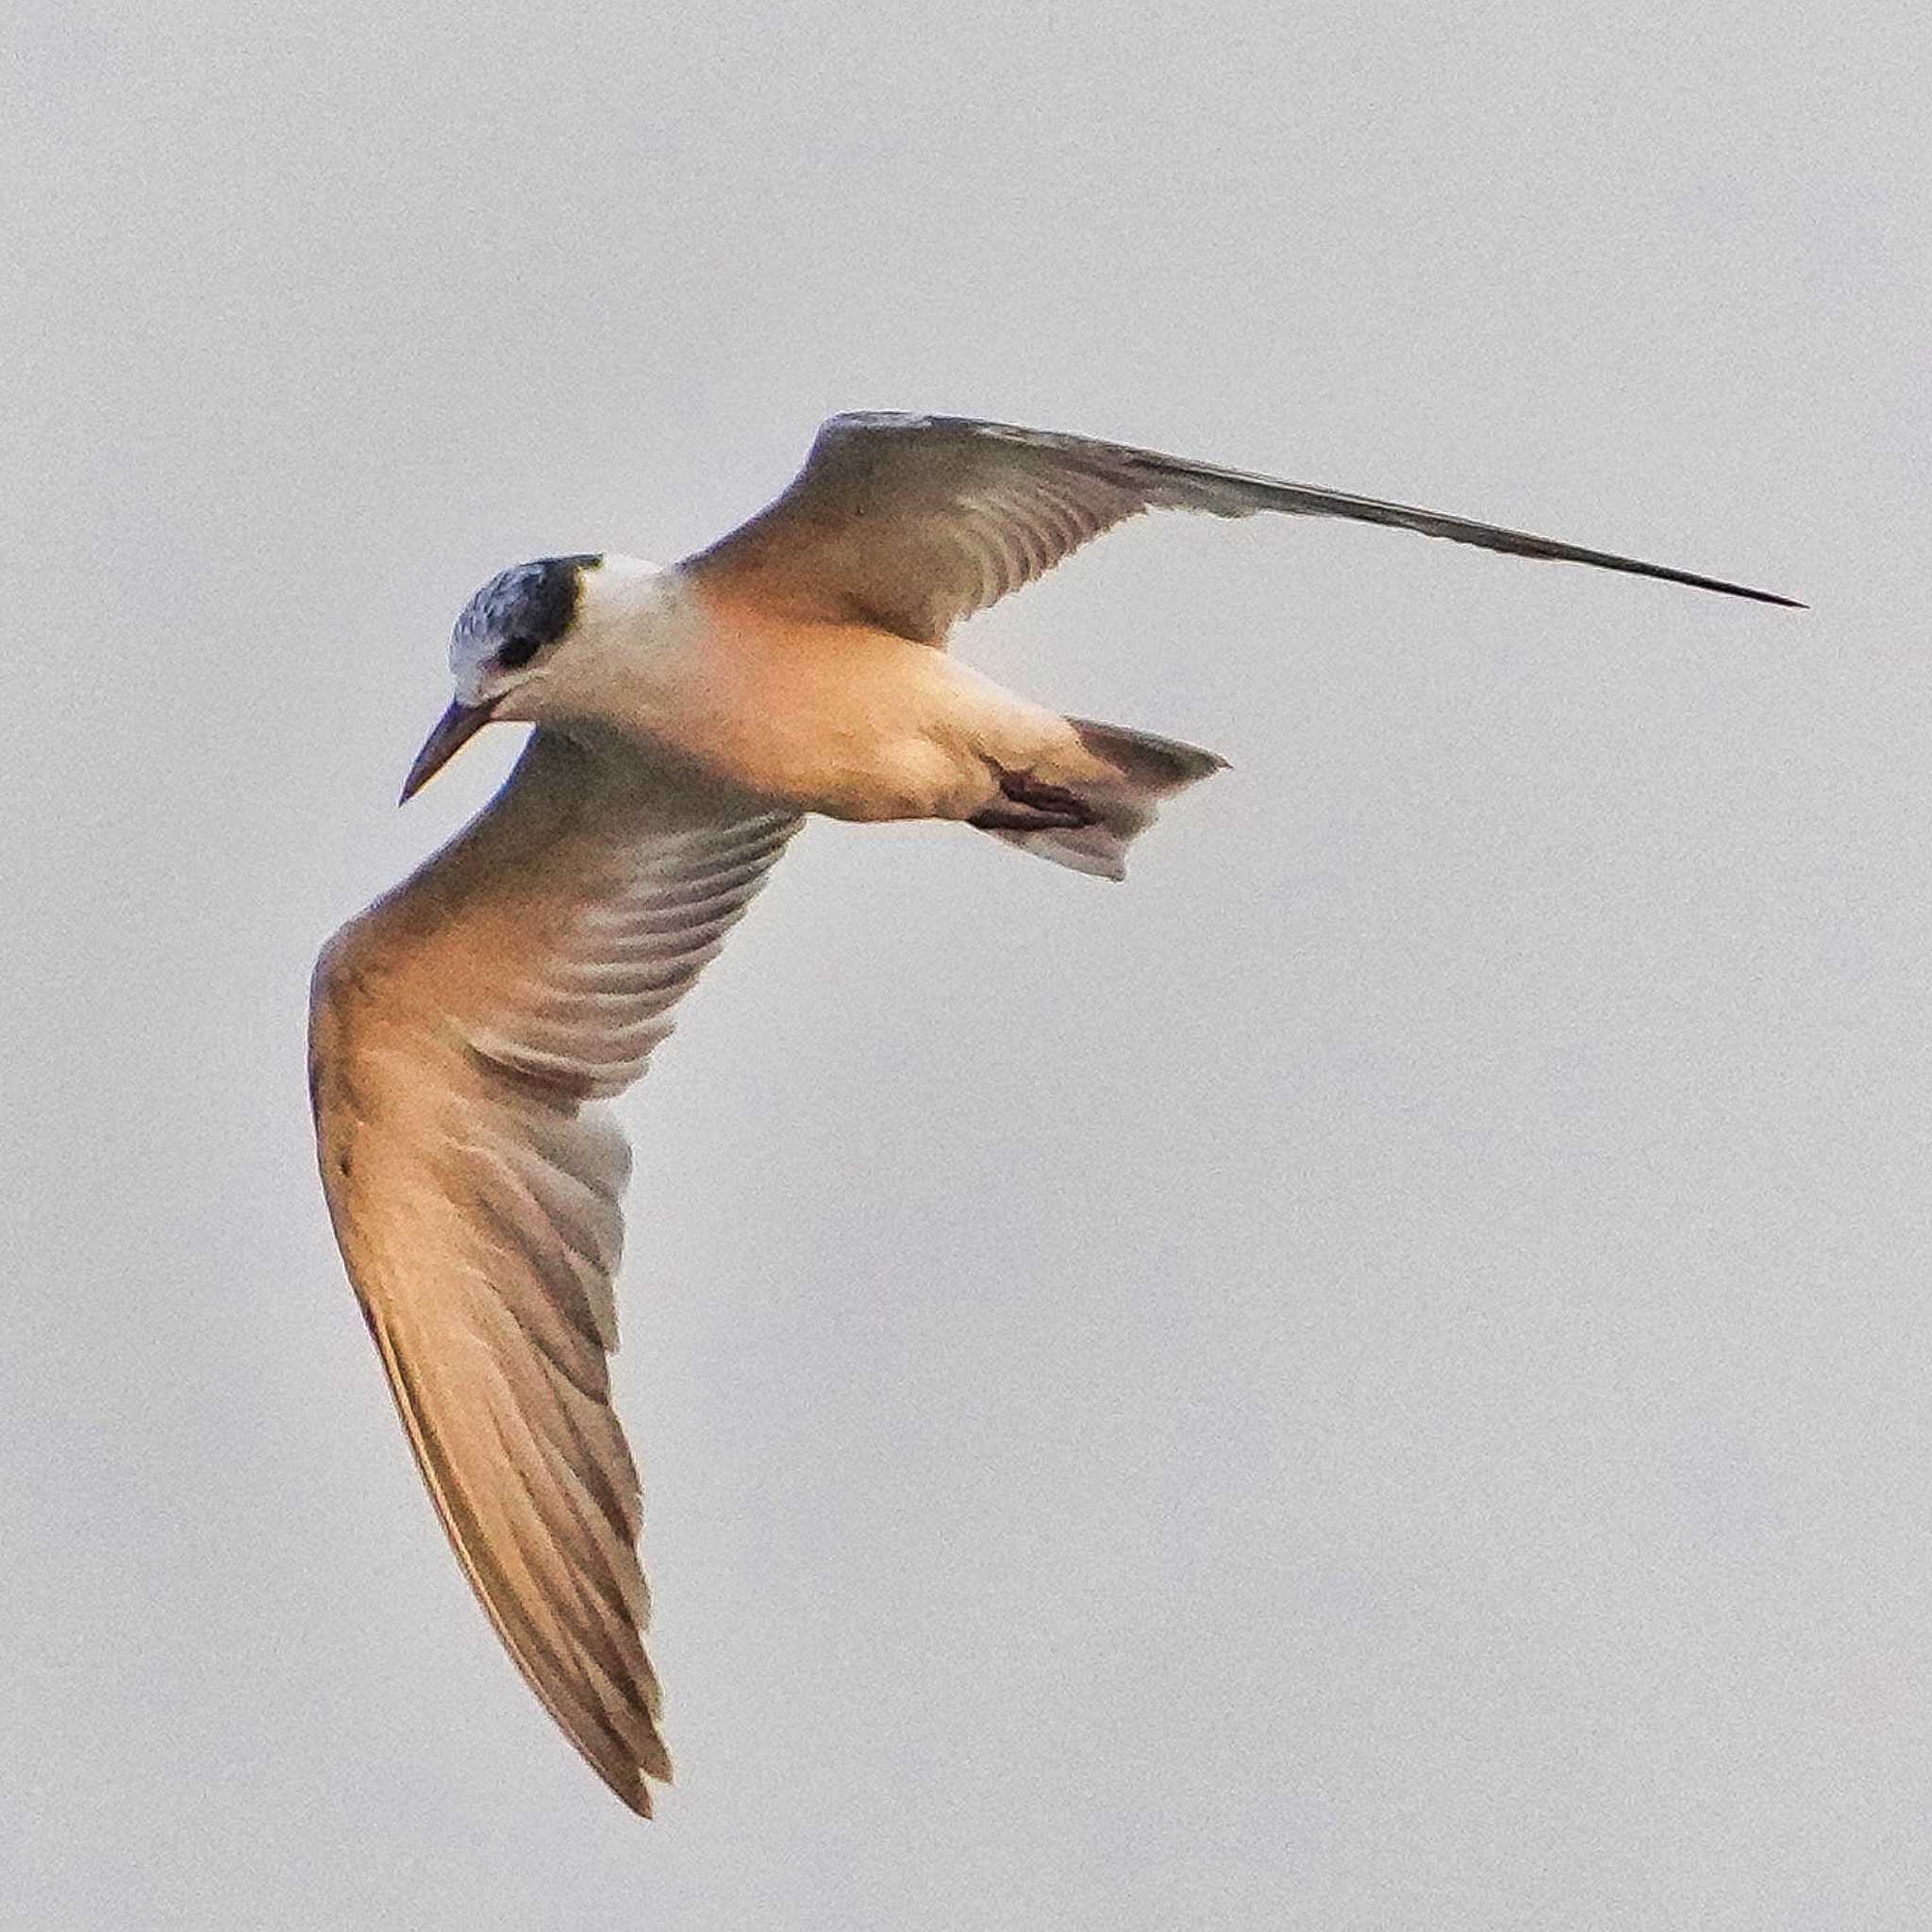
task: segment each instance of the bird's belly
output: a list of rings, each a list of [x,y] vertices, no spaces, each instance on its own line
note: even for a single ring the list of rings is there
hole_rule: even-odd
[[[966,816],[983,804],[992,785],[988,758],[1017,728],[1024,737],[1060,722],[990,684],[931,648],[856,625],[792,625],[730,634],[654,691],[638,722],[653,736],[730,783],[801,809],[859,821]]]

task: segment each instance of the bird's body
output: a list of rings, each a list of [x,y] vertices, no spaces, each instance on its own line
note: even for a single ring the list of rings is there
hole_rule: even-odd
[[[648,1602],[637,1557],[639,1481],[608,1393],[627,1147],[607,1102],[637,1078],[688,991],[805,817],[958,820],[1073,869],[1113,877],[1159,802],[1222,767],[1214,754],[1146,734],[1059,716],[975,675],[944,651],[953,626],[1124,518],[1150,508],[1350,516],[1521,555],[1579,561],[1780,604],[1786,599],[1506,529],[1080,439],[945,418],[854,416],[829,422],[791,490],[720,543],[666,570],[617,556],[546,558],[502,573],[463,611],[451,651],[457,695],[410,771],[406,798],[492,718],[537,725],[510,780],[458,838],[328,941],[316,967],[311,1003],[310,1074],[321,1169],[334,1227],[418,1461],[459,1559],[508,1650],[573,1741],[625,1803],[648,1814],[651,1779],[668,1779],[657,1683],[641,1645]]]
[[[585,571],[579,625],[591,650],[573,666],[573,689],[550,694],[564,706],[583,705],[572,721],[586,740],[604,739],[608,756],[672,757],[752,793],[796,808],[847,820],[967,819],[1001,795],[991,768],[1024,769],[1046,758],[1091,778],[1101,772],[1064,720],[988,680],[950,655],[909,641],[862,618],[841,620],[765,608],[756,599],[708,586],[691,573],[608,556]]]

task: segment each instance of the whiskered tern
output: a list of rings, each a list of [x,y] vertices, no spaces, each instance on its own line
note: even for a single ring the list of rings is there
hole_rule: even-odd
[[[343,927],[320,955],[310,999],[310,1076],[321,1171],[333,1225],[416,1458],[459,1561],[509,1655],[575,1745],[626,1805],[649,1816],[652,1780],[670,1780],[658,1683],[641,1643],[649,1603],[638,1558],[640,1482],[608,1391],[628,1146],[608,1102],[640,1076],[682,998],[809,812],[856,821],[957,820],[1064,866],[1113,879],[1160,802],[1222,768],[1210,751],[1055,712],[1002,689],[945,654],[952,629],[1121,522],[1149,508],[1346,517],[1533,558],[1577,562],[1784,606],[1773,593],[1482,524],[1084,439],[947,417],[865,412],[827,421],[797,478],[770,506],[712,546],[667,569],[612,554],[549,558],[504,571],[459,615],[450,651],[456,695],[407,775],[406,800],[492,720],[537,726],[494,800],[409,878]]]

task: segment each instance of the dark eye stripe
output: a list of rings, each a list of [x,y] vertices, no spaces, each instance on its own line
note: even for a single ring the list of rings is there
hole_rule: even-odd
[[[517,669],[528,663],[541,646],[541,640],[532,635],[519,634],[505,641],[498,650],[497,660],[503,668]]]

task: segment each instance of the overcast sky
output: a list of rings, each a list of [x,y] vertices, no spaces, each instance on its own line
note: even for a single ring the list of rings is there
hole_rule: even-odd
[[[1918,5],[1627,4],[1102,6],[121,7],[30,0],[10,14],[0,128],[7,696],[0,967],[0,1917],[22,1926],[756,1932],[1918,1927],[1932,1891],[1932,703],[1927,15]],[[618,1390],[644,1473],[657,1657],[680,1781],[645,1825],[610,1800],[514,1675],[456,1570],[412,1467],[324,1219],[301,1083],[305,983],[318,942],[482,802],[515,748],[493,732],[407,812],[394,791],[446,691],[447,626],[477,582],[525,556],[608,547],[674,558],[779,488],[828,411],[944,408],[1105,435],[1528,527],[1808,598],[1804,614],[1328,523],[1141,523],[971,628],[970,657],[1041,699],[1216,747],[1234,769],[1174,806],[1113,889],[953,828],[809,828],[623,1109],[639,1143]]]

